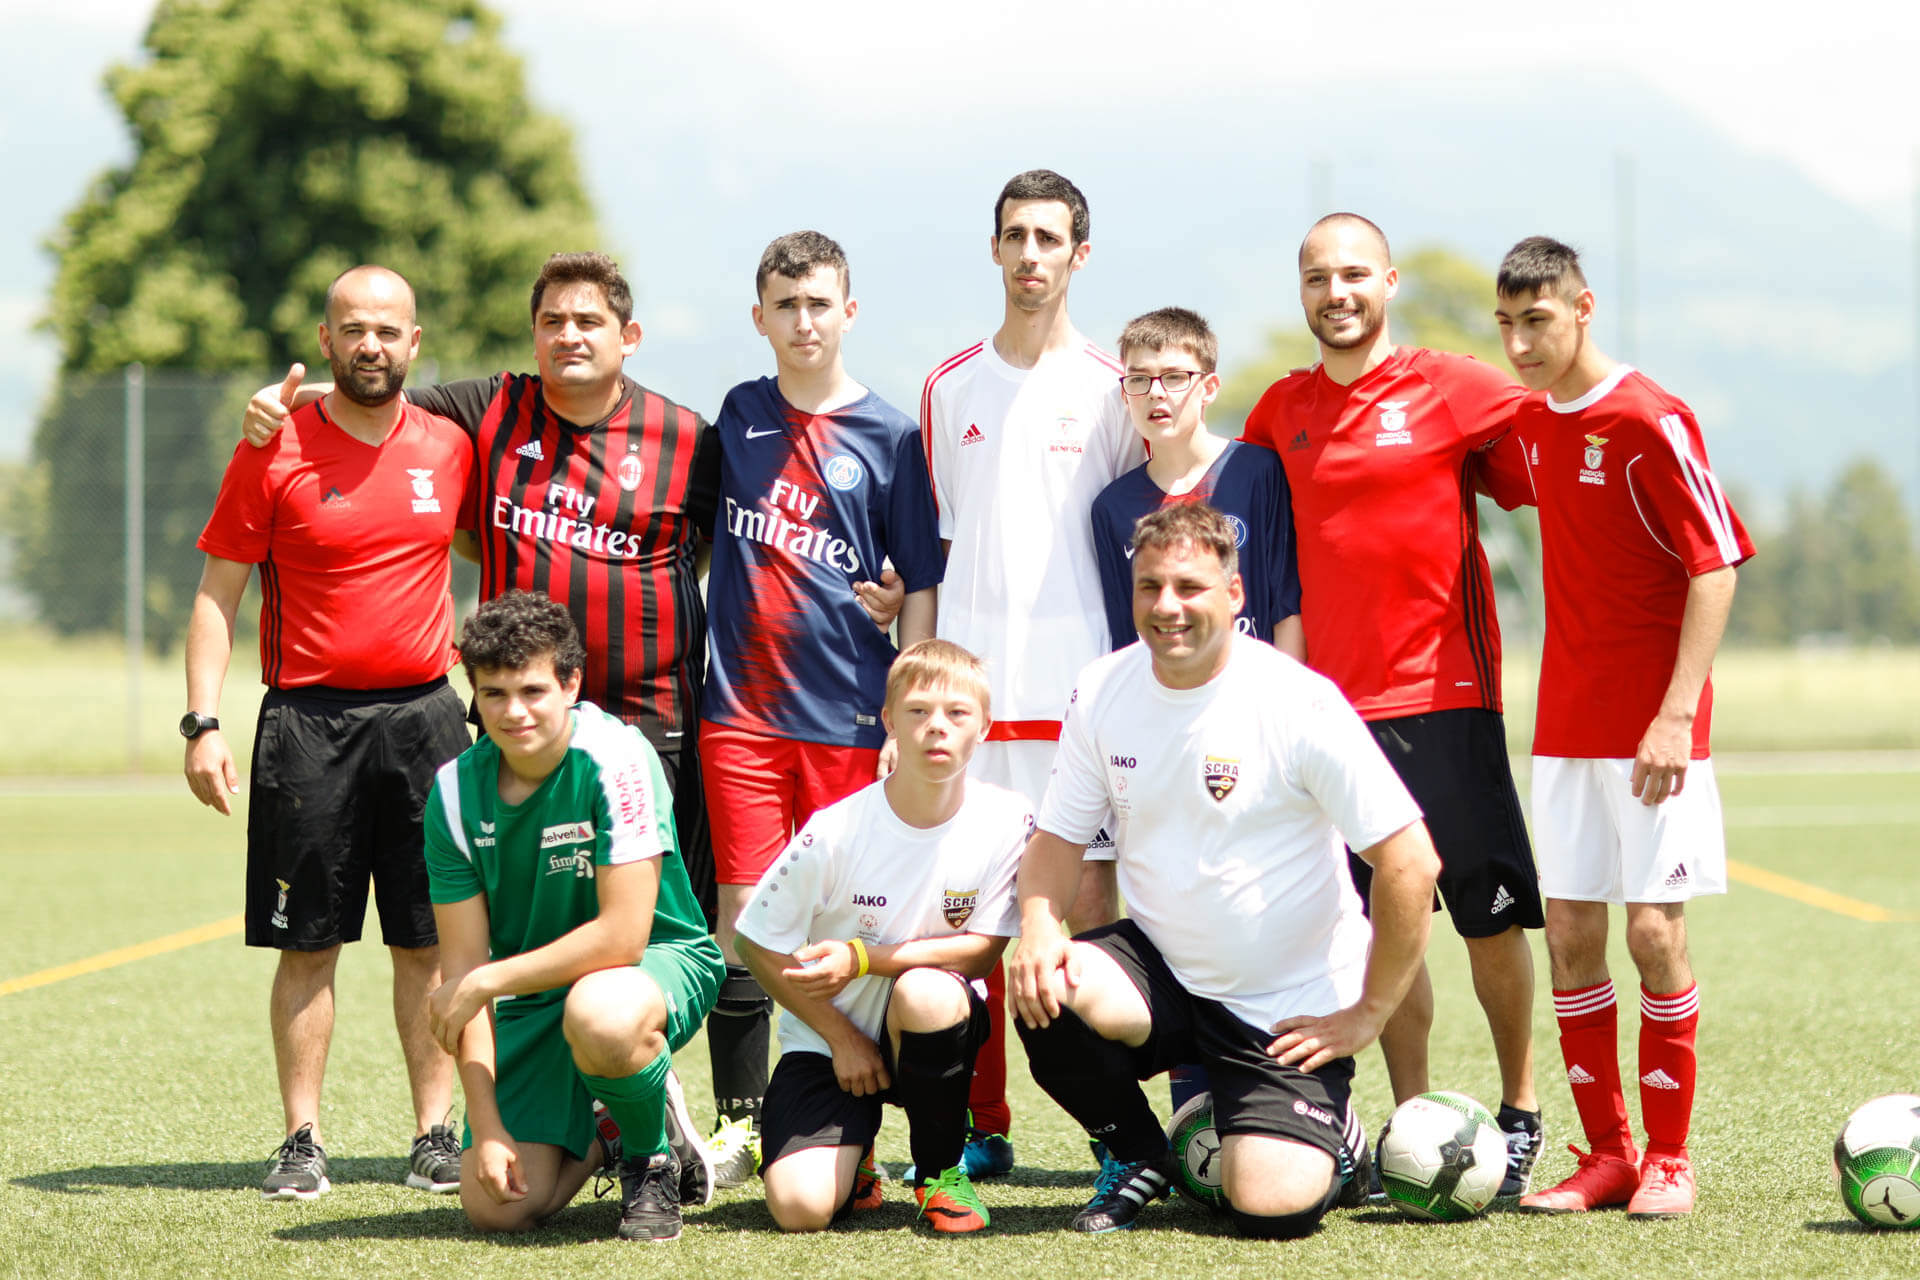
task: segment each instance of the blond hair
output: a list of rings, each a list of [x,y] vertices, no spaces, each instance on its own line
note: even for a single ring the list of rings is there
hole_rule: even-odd
[[[916,689],[954,689],[972,696],[979,702],[983,714],[990,714],[990,693],[984,663],[973,653],[947,639],[933,638],[915,643],[901,652],[890,667],[884,704],[891,709],[908,693]]]

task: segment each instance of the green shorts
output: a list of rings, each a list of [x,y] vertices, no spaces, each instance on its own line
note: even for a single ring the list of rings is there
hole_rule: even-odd
[[[519,1142],[556,1145],[577,1158],[584,1158],[595,1137],[592,1094],[574,1062],[563,1032],[564,995],[506,1001],[495,1010],[495,1068],[497,1105],[506,1130]],[[671,1051],[681,1049],[697,1034],[714,1005],[725,968],[719,949],[710,937],[696,941],[649,944],[638,967],[662,990],[667,1008],[666,1034]],[[463,1146],[471,1146],[470,1126],[463,1132]]]

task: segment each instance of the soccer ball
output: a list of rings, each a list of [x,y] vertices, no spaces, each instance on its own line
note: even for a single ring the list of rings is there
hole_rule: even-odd
[[[1215,1211],[1223,1211],[1228,1207],[1221,1176],[1221,1142],[1215,1128],[1211,1095],[1203,1092],[1190,1099],[1177,1110],[1168,1124],[1167,1138],[1178,1163],[1173,1182],[1176,1190],[1193,1202]]]
[[[1507,1144],[1492,1115],[1479,1102],[1456,1092],[1434,1091],[1410,1099],[1396,1108],[1381,1136],[1378,1163],[1382,1186],[1390,1202],[1410,1216],[1424,1220],[1459,1221],[1478,1215],[1496,1195],[1506,1172]]]
[[[1920,1095],[1890,1094],[1867,1101],[1849,1116],[1834,1145],[1832,1168],[1845,1207],[1860,1221],[1871,1227],[1910,1229],[1920,1226]]]

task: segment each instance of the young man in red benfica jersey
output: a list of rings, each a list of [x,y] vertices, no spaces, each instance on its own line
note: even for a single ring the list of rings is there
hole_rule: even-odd
[[[216,717],[240,599],[255,563],[262,576],[261,659],[266,683],[249,782],[246,943],[280,950],[269,1010],[287,1135],[262,1189],[269,1198],[311,1200],[330,1189],[317,1109],[333,1024],[333,980],[341,945],[360,938],[370,877],[394,968],[394,1007],[411,1086],[416,1135],[407,1184],[441,1193],[459,1189],[459,1136],[441,1122],[451,1105],[452,1065],[427,1028],[425,999],[440,983],[440,963],[423,853],[422,813],[437,767],[469,746],[461,703],[444,678],[453,660],[449,548],[467,501],[473,453],[456,425],[403,401],[400,392],[420,340],[412,289],[385,267],[362,266],[331,284],[318,340],[334,371],[336,386],[289,417],[286,429],[264,448],[236,447],[199,547],[208,554],[186,637],[185,777],[198,800],[227,815],[239,773]]]
[[[1497,314],[1509,360],[1529,390],[1510,438],[1497,447],[1491,485],[1497,497],[1539,504],[1547,618],[1534,743],[1532,799],[1556,1011],[1568,1080],[1591,1149],[1559,1186],[1523,1198],[1522,1209],[1571,1213],[1625,1203],[1631,1217],[1664,1218],[1690,1214],[1696,1193],[1687,1144],[1695,1085],[1698,994],[1686,949],[1685,902],[1727,889],[1721,811],[1710,754],[1711,665],[1730,609],[1738,565],[1753,555],[1753,546],[1710,469],[1701,429],[1687,406],[1637,371],[1606,356],[1590,338],[1595,302],[1573,249],[1541,236],[1516,244],[1499,268]],[[1610,903],[1624,906],[1629,950],[1641,980],[1640,1093],[1647,1141],[1644,1159],[1635,1151],[1618,1067],[1615,994],[1606,959]]]
[[[1278,451],[1291,489],[1308,663],[1338,683],[1419,802],[1442,862],[1439,891],[1467,948],[1477,995],[1488,1020],[1502,1079],[1501,1126],[1509,1138],[1509,1169],[1500,1194],[1521,1195],[1542,1141],[1532,1068],[1533,957],[1523,930],[1543,924],[1536,872],[1506,753],[1501,704],[1499,634],[1487,561],[1477,536],[1474,490],[1478,452],[1508,431],[1523,390],[1501,373],[1469,357],[1394,345],[1386,309],[1399,284],[1385,237],[1373,222],[1342,212],[1316,222],[1299,249],[1300,294],[1307,321],[1318,341],[1321,364],[1275,383],[1250,414],[1243,438]],[[1425,967],[1380,1039],[1396,1102],[1429,1089],[1427,1042],[1434,1012]],[[1370,871],[1357,858],[1350,861],[1363,901],[1369,898]]]

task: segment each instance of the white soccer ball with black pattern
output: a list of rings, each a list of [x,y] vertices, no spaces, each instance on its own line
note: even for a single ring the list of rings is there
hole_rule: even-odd
[[[1920,1095],[1892,1094],[1869,1100],[1850,1115],[1834,1144],[1833,1173],[1846,1208],[1862,1223],[1875,1228],[1912,1229],[1920,1226]]]
[[[1221,1176],[1220,1138],[1215,1128],[1211,1095],[1203,1092],[1190,1099],[1175,1112],[1166,1129],[1170,1147],[1178,1162],[1174,1178],[1174,1188],[1187,1199],[1214,1211],[1223,1211],[1228,1207]]]
[[[1506,1172],[1507,1143],[1492,1114],[1476,1100],[1454,1091],[1433,1091],[1405,1101],[1391,1116],[1379,1142],[1378,1168],[1382,1186],[1390,1202],[1407,1215],[1424,1220],[1459,1221],[1480,1214],[1496,1195]]]

